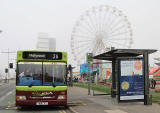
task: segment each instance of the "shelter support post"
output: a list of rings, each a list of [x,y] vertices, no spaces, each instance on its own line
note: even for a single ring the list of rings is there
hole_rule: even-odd
[[[88,95],[90,95],[91,85],[91,75],[90,70],[91,72],[90,67],[90,62],[88,62]]]
[[[115,68],[115,64],[116,62],[114,58],[112,61],[112,83],[111,92],[111,96],[112,98],[116,97],[116,79]]]
[[[72,82],[73,78],[72,67],[70,73],[71,79],[71,88],[73,85],[73,80]]]
[[[148,51],[144,51],[143,55],[144,61],[144,75],[145,79],[144,77],[145,81],[145,84],[144,82],[145,87],[144,92],[145,90],[144,99],[144,105],[152,105],[152,96],[149,95],[149,69],[148,65],[149,67],[148,58]]]
[[[71,83],[69,83],[72,88],[73,85],[73,81],[72,80],[73,78],[72,67],[73,66],[69,65],[70,75],[70,77],[69,82]]]

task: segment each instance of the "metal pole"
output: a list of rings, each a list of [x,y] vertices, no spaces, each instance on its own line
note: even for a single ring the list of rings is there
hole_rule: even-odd
[[[91,78],[90,71],[90,62],[88,62],[88,95],[90,95],[90,76]]]
[[[72,65],[71,67],[70,72],[71,82],[70,80],[71,84],[71,88],[73,85],[73,80],[72,82],[73,77],[72,70]]]
[[[115,72],[116,68],[115,67],[116,61],[115,60],[117,59],[113,59],[112,62],[112,84],[111,91],[111,95],[112,99],[114,97],[116,97],[116,80],[114,79],[116,79],[115,75],[116,76]]]
[[[143,55],[144,61],[144,80],[145,84],[144,82],[145,87],[144,92],[145,90],[144,95],[144,105],[151,105],[152,103],[152,101],[150,101],[151,99],[149,96],[149,70],[148,63],[149,65],[148,60],[148,51],[144,51]]]
[[[9,47],[8,49],[8,78],[7,76],[9,82]]]

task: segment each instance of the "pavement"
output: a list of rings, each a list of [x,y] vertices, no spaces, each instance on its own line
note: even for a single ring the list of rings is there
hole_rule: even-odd
[[[71,106],[69,108],[73,110],[73,113],[160,113],[160,105],[154,103],[151,105],[144,105],[144,102],[138,102],[122,103],[118,103],[116,98],[111,98],[111,96],[109,95],[94,96],[91,94],[92,95],[88,95],[88,89],[84,88],[76,87],[69,87],[68,92],[68,103],[72,103],[73,105],[69,105]],[[95,93],[99,93],[101,92],[97,92]],[[75,102],[75,107],[74,105],[73,102],[74,104]]]
[[[43,107],[37,108],[30,108],[19,110],[15,107],[15,83],[9,82],[9,84],[4,84],[0,86],[0,113],[17,113],[17,112],[21,113],[25,112],[36,113],[60,113],[160,113],[160,105],[152,103],[154,104],[150,105],[144,105],[144,103],[142,102],[121,103],[117,103],[117,99],[115,98],[111,98],[111,96],[109,95],[107,95],[93,96],[93,92],[91,90],[91,95],[88,95],[88,89],[84,88],[76,87],[69,87],[68,90],[68,109],[62,107],[48,108],[41,108]],[[99,93],[101,92],[97,92],[95,93]]]

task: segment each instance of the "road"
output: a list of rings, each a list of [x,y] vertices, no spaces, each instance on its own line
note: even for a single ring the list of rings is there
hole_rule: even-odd
[[[15,108],[15,83],[13,80],[8,83],[2,83],[1,81],[0,86],[0,113],[27,113],[25,112],[30,113],[70,113],[69,109],[62,107],[44,107],[46,106],[42,107],[43,106],[39,107],[40,106],[34,107],[27,107],[20,109],[19,110],[16,106]]]
[[[154,104],[146,106],[145,106],[143,102],[125,103],[117,103],[117,99],[115,98],[111,98],[111,96],[110,95],[106,95],[98,96],[88,95],[88,90],[84,88],[74,87],[69,87],[68,90],[68,108],[60,107],[48,107],[44,106],[30,107],[26,107],[22,109],[17,109],[15,106],[15,85],[14,81],[10,81],[9,84],[6,84],[0,85],[0,113],[44,113],[160,113],[159,106],[160,108],[160,105],[152,103]],[[99,93],[101,92],[96,92]]]

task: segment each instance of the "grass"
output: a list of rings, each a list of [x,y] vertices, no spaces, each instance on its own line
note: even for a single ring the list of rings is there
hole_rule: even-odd
[[[111,86],[103,85],[91,85],[91,89],[95,88],[94,89],[94,90],[102,92],[107,92],[109,95],[111,92]],[[158,92],[150,91],[150,93],[152,96],[152,101],[153,103],[157,103],[160,104],[160,92]],[[88,88],[88,84],[82,83],[73,83],[74,86],[85,88]]]
[[[160,104],[160,92],[158,92],[150,91],[150,93],[152,96],[152,102]]]
[[[91,89],[93,90],[93,89],[97,91],[104,92],[106,93],[106,91],[109,95],[111,91],[111,86],[105,85],[91,85]],[[80,83],[73,83],[74,86],[85,88],[88,88],[88,84]]]

